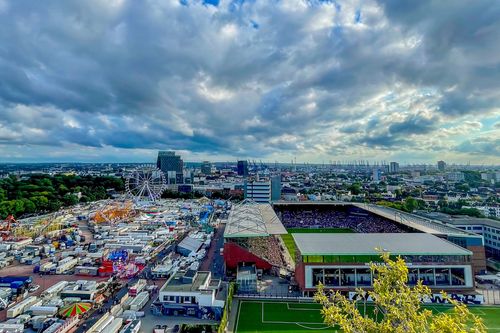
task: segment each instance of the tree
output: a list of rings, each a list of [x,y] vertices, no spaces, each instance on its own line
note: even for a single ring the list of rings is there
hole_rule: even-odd
[[[70,193],[66,193],[62,198],[64,205],[69,206],[71,206],[76,204],[79,202],[79,198],[77,196]]]
[[[374,276],[373,291],[365,291],[358,289],[357,294],[363,296],[351,301],[339,292],[325,292],[324,287],[320,284],[314,299],[323,306],[322,312],[326,324],[330,326],[339,326],[345,333],[374,333],[378,332],[393,333],[429,333],[433,332],[454,333],[464,333],[468,332],[485,333],[486,328],[481,319],[470,312],[466,305],[450,298],[443,292],[443,296],[453,307],[452,313],[444,313],[434,314],[429,310],[421,307],[422,300],[431,296],[431,290],[420,281],[412,288],[407,285],[408,279],[408,269],[404,260],[399,257],[395,260],[391,259],[388,253],[382,253],[383,265],[371,264],[370,268]],[[375,317],[363,315],[359,310],[366,301],[367,297],[371,298],[381,313]]]

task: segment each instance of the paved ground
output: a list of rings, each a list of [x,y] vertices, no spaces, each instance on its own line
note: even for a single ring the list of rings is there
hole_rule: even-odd
[[[208,250],[205,258],[200,267],[200,270],[211,271],[214,278],[223,278],[224,274],[224,261],[223,256],[220,255],[220,248],[223,248],[224,240],[223,236],[225,228],[225,224],[220,224],[214,231],[214,237]]]
[[[70,275],[43,275],[33,274],[33,265],[28,265],[16,264],[4,268],[0,270],[0,276],[4,277],[7,276],[31,276],[34,284],[40,285],[40,288],[35,292],[29,294],[38,296],[45,290],[58,282],[63,281],[74,281],[83,279],[100,281],[107,280],[107,278],[97,277],[93,277]],[[0,321],[6,320],[6,315],[7,309],[0,311]]]
[[[154,329],[155,325],[167,325],[170,332],[175,325],[188,324],[214,324],[214,325],[219,323],[218,321],[202,320],[192,317],[186,317],[164,316],[156,316],[152,315],[149,311],[145,311],[146,314],[144,318],[138,318],[141,319],[141,328],[140,332],[150,333]]]

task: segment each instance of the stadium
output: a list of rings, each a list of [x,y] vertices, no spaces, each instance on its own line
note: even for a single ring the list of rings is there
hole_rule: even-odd
[[[227,275],[236,277],[239,283],[253,290],[259,272],[282,276],[288,272],[299,288],[302,296],[310,296],[314,293],[316,284],[321,282],[330,288],[353,292],[357,287],[370,288],[373,280],[368,263],[380,261],[378,250],[388,251],[395,256],[402,255],[409,267],[409,284],[421,280],[437,293],[443,289],[470,303],[480,302],[480,298],[475,296],[473,275],[485,269],[485,255],[482,237],[438,221],[380,206],[366,204],[327,202],[276,202],[272,205],[246,201],[232,208],[224,234],[224,258]]]

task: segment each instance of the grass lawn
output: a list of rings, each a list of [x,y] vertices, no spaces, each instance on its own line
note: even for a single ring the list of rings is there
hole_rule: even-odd
[[[500,332],[500,307],[488,306],[470,306],[469,308],[470,312],[482,318],[484,323],[488,329],[488,332]],[[431,310],[435,313],[446,312],[452,312],[452,307],[444,305],[427,305],[425,307]]]
[[[340,332],[338,327],[329,328],[323,322],[322,316],[320,312],[321,306],[316,303],[303,303],[271,301],[260,301],[240,300],[239,305],[235,333],[278,332],[299,333],[303,333],[320,330],[323,332]],[[470,307],[470,311],[482,317],[489,332],[500,332],[500,307],[493,307],[481,306],[479,307]],[[437,313],[451,311],[452,307],[440,305],[425,306]],[[373,312],[374,306],[368,305],[366,311],[370,316],[374,316]]]
[[[321,332],[339,332],[338,327],[331,328],[324,324],[322,316],[320,312],[321,306],[316,303],[303,303],[271,301],[246,301],[244,300],[239,302],[239,306],[236,327],[236,333],[277,332],[300,333],[309,332],[313,330],[321,330]],[[373,313],[373,306],[368,305],[367,310],[368,313]]]
[[[281,237],[290,254],[292,259],[295,260],[296,246],[292,236],[293,233],[353,233],[354,231],[350,229],[344,228],[305,228],[291,228],[287,230],[289,234],[281,235]]]

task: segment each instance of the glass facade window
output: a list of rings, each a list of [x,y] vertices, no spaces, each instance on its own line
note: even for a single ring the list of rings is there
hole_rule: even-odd
[[[340,274],[340,270],[338,269],[325,269],[324,272],[324,282],[325,286],[337,287],[340,286],[340,280],[339,276]]]
[[[324,269],[313,269],[312,271],[313,281],[313,285],[316,286],[317,286],[319,282],[323,283],[324,285]]]
[[[465,272],[463,268],[452,268],[451,270],[450,268],[451,276],[451,285],[454,286],[461,286],[465,285]]]
[[[433,285],[435,284],[434,277],[434,269],[432,268],[428,268],[422,269],[423,268],[419,269],[419,279],[423,281],[421,282],[425,285]]]
[[[411,285],[416,285],[416,282],[417,284],[419,278],[418,275],[418,269],[416,268],[410,268],[409,271],[408,280],[408,284]]]
[[[371,279],[371,270],[368,268],[364,269],[360,268],[357,268],[356,271],[356,282],[357,286],[369,286],[372,284]]]
[[[344,268],[340,270],[341,287],[342,286],[355,286],[355,280],[356,282],[355,273],[355,269]]]
[[[436,285],[439,286],[449,286],[450,284],[450,269],[448,268],[436,268],[435,271],[435,275]]]
[[[323,283],[326,287],[332,288],[344,287],[364,287],[371,286],[376,275],[372,273],[370,268],[312,268],[312,280],[313,286],[317,286],[319,282]],[[415,286],[420,279],[424,285],[440,287],[451,286],[465,286],[465,268],[452,268],[446,267],[424,268],[408,268],[408,285]]]
[[[357,256],[347,255],[325,255],[327,256],[319,255],[306,255],[302,257],[302,262],[306,263],[310,263],[347,264],[355,264],[375,262],[381,262],[382,260],[380,256],[362,255]],[[408,263],[467,263],[471,261],[471,255],[403,255],[402,258]],[[398,256],[391,256],[391,259],[395,260]]]

